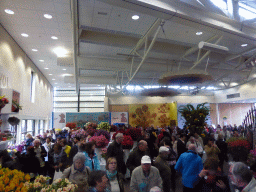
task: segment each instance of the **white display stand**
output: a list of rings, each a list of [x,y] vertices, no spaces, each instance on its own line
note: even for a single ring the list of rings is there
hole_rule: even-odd
[[[0,144],[0,151],[7,149],[8,145],[8,143],[12,142],[14,139],[10,139],[12,140],[1,141]]]

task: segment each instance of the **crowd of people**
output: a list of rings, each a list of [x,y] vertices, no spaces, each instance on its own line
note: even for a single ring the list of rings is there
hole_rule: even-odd
[[[55,133],[54,130],[48,131],[40,138],[33,138],[31,134],[26,134],[26,144],[22,153],[16,152],[15,158],[11,158],[6,150],[0,152],[0,161],[2,166],[12,169],[17,169],[30,174],[32,181],[37,174],[51,177],[50,183],[58,177],[67,178],[73,183],[78,185],[77,191],[102,192],[123,192],[128,190],[124,185],[125,182],[130,182],[130,191],[135,192],[176,192],[176,179],[182,177],[183,192],[230,192],[230,183],[235,185],[244,192],[256,192],[256,181],[251,170],[242,162],[234,163],[230,166],[229,175],[224,175],[223,168],[224,161],[228,161],[228,150],[226,140],[232,136],[245,136],[246,130],[241,127],[222,127],[218,126],[215,130],[213,127],[206,127],[203,136],[197,133],[191,133],[186,129],[180,129],[177,127],[172,127],[154,129],[153,127],[146,129],[141,129],[141,136],[138,140],[138,144],[130,153],[126,162],[124,156],[124,151],[122,147],[122,142],[124,138],[122,133],[116,134],[114,141],[110,143],[107,149],[106,166],[104,170],[101,170],[99,159],[95,150],[95,143],[89,141],[85,138],[76,137],[71,139],[69,132]],[[130,178],[124,178],[128,168],[130,172]],[[162,137],[156,137],[162,133]]]

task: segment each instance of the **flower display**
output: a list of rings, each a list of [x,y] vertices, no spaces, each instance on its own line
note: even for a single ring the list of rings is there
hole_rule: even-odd
[[[181,113],[181,116],[186,120],[185,125],[188,129],[189,129],[190,133],[198,133],[200,136],[204,129],[204,125],[210,112],[210,108],[205,106],[207,104],[205,103],[201,103],[203,104],[198,104],[196,108],[193,105],[189,104],[188,104],[184,106],[179,106],[181,107],[177,110]]]
[[[76,123],[72,123],[68,122],[67,124],[66,122],[66,127],[69,127],[71,129],[77,128],[75,127],[77,126]]]
[[[102,129],[109,132],[111,127],[109,124],[110,123],[105,122],[101,122],[98,126],[97,129]]]
[[[234,157],[232,158],[236,161],[242,161],[246,160],[250,149],[251,149],[251,146],[248,140],[244,138],[240,137],[241,138],[235,137],[233,137],[227,140],[227,141],[229,153]]]
[[[126,135],[130,135],[134,142],[135,141],[136,141],[142,136],[141,131],[139,128],[130,128],[128,129],[127,129],[125,133]]]
[[[9,103],[9,101],[5,96],[4,94],[4,96],[0,96],[0,107],[2,103],[4,105]]]
[[[88,122],[83,126],[87,129],[96,129],[97,128],[97,124],[96,123]]]
[[[27,190],[26,186],[24,186],[24,183],[30,181],[30,177],[29,175],[17,170],[11,170],[7,168],[0,168],[0,191],[3,192],[9,192],[13,191],[22,192],[26,192]]]
[[[77,186],[76,184],[72,184],[68,179],[57,179],[50,185],[47,184],[47,181],[51,178],[49,177],[45,177],[41,175],[37,177],[36,178],[33,183],[26,182],[24,185],[25,189],[26,187],[27,192],[60,192],[64,191],[69,192],[73,192],[76,190]]]
[[[124,138],[122,144],[123,149],[132,149],[134,141],[133,143],[133,141],[132,137],[129,135],[124,135]]]
[[[90,128],[86,130],[87,134],[88,135],[92,136],[99,130],[97,130],[93,128]]]
[[[85,138],[89,135],[88,134],[85,130],[80,128],[80,129],[72,131],[71,134],[71,138],[79,137],[80,138]]]
[[[107,146],[109,142],[104,135],[99,135],[101,136],[94,136],[89,139],[89,142],[94,142],[96,146],[96,148],[103,148]]]
[[[249,166],[252,166],[256,161],[256,149],[252,150],[250,150],[250,153],[248,155],[247,162]]]
[[[98,136],[102,135],[106,137],[105,138],[109,141],[110,141],[110,133],[107,131],[101,129],[101,130],[96,131],[94,135],[94,136]]]
[[[115,125],[111,125],[110,132],[116,132],[118,129],[119,128]]]

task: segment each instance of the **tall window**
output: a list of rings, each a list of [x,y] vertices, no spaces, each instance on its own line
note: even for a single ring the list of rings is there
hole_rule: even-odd
[[[33,104],[35,101],[35,72],[31,71],[31,84],[30,95],[30,99]]]
[[[75,90],[73,89],[55,89],[54,92],[54,112],[104,112],[104,105],[105,91],[105,87],[101,87],[97,86],[99,87],[85,87],[80,89],[79,94],[76,94]]]

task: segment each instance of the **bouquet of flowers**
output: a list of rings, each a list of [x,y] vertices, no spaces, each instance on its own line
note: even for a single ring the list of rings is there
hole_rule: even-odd
[[[76,126],[76,123],[70,123],[70,122],[66,124],[66,127],[70,127],[68,128],[72,129],[76,128],[77,124]]]
[[[6,192],[17,191],[27,191],[26,188],[26,186],[24,186],[24,183],[30,181],[30,177],[27,173],[26,176],[23,172],[16,170],[11,170],[7,168],[0,168],[0,191]]]
[[[249,166],[252,166],[256,161],[256,149],[252,150],[250,150],[250,154],[249,152],[247,162]]]
[[[9,101],[6,97],[5,99],[5,94],[4,96],[0,96],[0,109],[4,107],[5,105],[9,103]]]
[[[88,134],[84,129],[79,129],[75,131],[72,131],[71,134],[71,138],[79,137],[80,138],[85,138],[89,135]]]
[[[105,122],[101,122],[98,126],[97,129],[102,129],[109,132],[111,127],[109,124],[110,123]]]
[[[141,131],[139,128],[130,128],[126,130],[126,135],[130,135],[133,140],[135,141],[139,140],[137,139],[140,138],[142,136]]]
[[[109,141],[110,141],[110,133],[108,131],[102,130],[97,130],[99,131],[95,132],[94,136],[98,136],[102,135],[106,137],[105,138]]]
[[[242,161],[246,160],[247,157],[250,149],[251,149],[251,146],[248,140],[244,138],[240,137],[241,138],[233,137],[228,140],[227,141],[229,153],[232,155],[234,160],[237,161]]]
[[[134,141],[133,143],[133,141],[132,137],[129,135],[124,135],[124,139],[122,143],[123,150],[124,149],[132,149]]]
[[[96,129],[97,128],[97,124],[96,123],[88,122],[87,122],[84,127],[87,129]]]
[[[101,136],[94,136],[89,139],[89,142],[94,142],[96,144],[96,148],[103,148],[107,146],[109,142],[104,135],[99,135]]]

